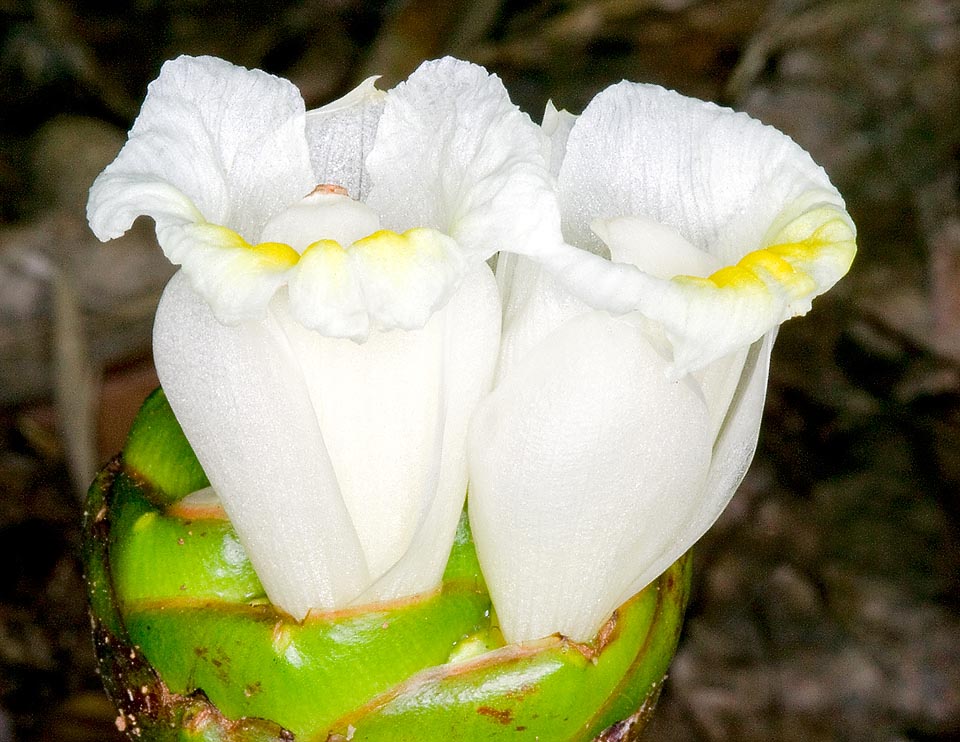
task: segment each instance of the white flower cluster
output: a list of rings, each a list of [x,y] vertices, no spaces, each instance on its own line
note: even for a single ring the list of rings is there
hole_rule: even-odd
[[[439,584],[466,495],[478,555],[506,638],[518,642],[558,632],[587,640],[615,607],[657,577],[711,526],[741,481],[755,449],[775,328],[846,274],[855,252],[853,225],[826,174],[789,138],[752,118],[657,87],[623,82],[598,94],[579,118],[549,106],[539,127],[513,105],[499,79],[477,66],[449,58],[423,64],[407,81],[384,93],[370,79],[343,99],[308,113],[295,86],[284,80],[212,58],[180,58],[164,65],[121,152],[93,185],[87,210],[92,229],[102,240],[119,236],[142,214],[154,218],[160,246],[181,269],[167,287],[155,321],[155,360],[168,398],[273,602],[299,619],[314,610],[384,600],[431,590]]]

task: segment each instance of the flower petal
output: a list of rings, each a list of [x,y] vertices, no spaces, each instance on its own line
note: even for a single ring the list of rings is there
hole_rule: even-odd
[[[370,77],[345,96],[320,108],[309,111],[306,115],[306,135],[316,183],[341,185],[356,199],[366,199],[371,184],[363,163],[372,148],[386,93],[375,88],[376,77]]]
[[[767,388],[771,354],[777,333],[776,328],[751,346],[746,355],[741,376],[715,443],[704,497],[693,526],[694,540],[698,539],[719,516],[742,481],[754,456],[760,428]],[[673,561],[664,563],[663,569]]]
[[[303,326],[329,337],[363,339],[369,335],[370,323],[358,275],[354,269],[347,252],[338,242],[331,240],[321,240],[310,246],[303,254],[289,282],[290,312]]]
[[[752,346],[748,346],[734,351],[712,362],[692,375],[700,385],[707,403],[711,422],[711,439],[716,440],[727,417],[735,394],[742,383],[744,367]]]
[[[379,230],[355,242],[345,250],[334,240],[322,240],[312,245],[304,252],[290,282],[291,309],[298,322],[331,337],[345,337],[360,341],[365,340],[370,330],[419,329],[445,304],[456,290],[467,265],[457,244],[448,236],[429,228],[415,228],[400,234],[387,230]]]
[[[754,341],[787,318],[808,310],[811,299],[827,290],[848,270],[855,251],[853,226],[840,197],[823,172],[806,153],[783,134],[744,115],[653,86],[621,83],[598,95],[571,129],[558,183],[566,238],[584,249],[577,257],[555,250],[548,264],[566,284],[591,305],[617,312],[636,310],[663,324],[675,348],[674,372],[689,372]],[[603,263],[588,251],[600,252],[601,244],[589,227],[596,219],[638,216],[676,229],[685,240],[728,266],[708,276],[681,276],[662,279],[624,266]]]
[[[483,260],[500,250],[534,253],[560,242],[559,214],[543,152],[545,146],[541,130],[512,104],[500,80],[476,65],[449,58],[426,63],[388,94],[373,148],[366,162],[373,184],[367,202],[381,213],[385,225],[398,231],[413,226],[429,226],[452,236],[465,252]]]
[[[814,297],[826,291],[847,272],[856,251],[852,226],[846,214],[830,204],[815,203],[775,235],[773,243],[745,255],[736,266],[727,266],[706,277],[680,275],[663,281],[630,265],[610,262],[584,249],[574,256],[564,255],[552,265],[560,281],[587,304],[620,314],[637,311],[662,325],[675,351],[670,373],[677,375],[700,370],[713,361],[750,344],[788,318],[807,312]]]
[[[567,139],[578,117],[563,109],[557,109],[551,100],[546,105],[541,127],[546,139],[545,158],[548,164],[550,173],[554,176],[558,175],[565,154]]]
[[[191,289],[182,270],[170,281],[159,306],[154,330],[154,353],[159,377],[172,407],[241,540],[272,602],[299,619],[311,609],[345,605],[359,593],[369,580],[363,555],[333,472],[302,375],[275,318],[230,327],[218,322],[205,301]]]
[[[707,477],[711,445],[708,415],[702,396],[691,380],[668,381],[664,361],[648,342],[640,328],[593,311],[569,322],[539,345],[479,406],[471,423],[468,444],[470,475],[469,511],[478,554],[505,635],[509,641],[533,640],[557,631],[582,641],[591,638],[637,576],[630,570],[654,560],[672,539],[677,525],[685,522]]]
[[[228,228],[208,223],[187,223],[158,226],[158,232],[172,262],[180,264],[195,291],[207,301],[218,320],[226,324],[235,324],[243,321],[264,319],[269,303],[279,287],[285,283],[291,270],[300,261],[296,251],[283,243],[266,243],[251,245],[238,234]]]
[[[111,239],[126,231],[138,215],[152,216],[160,227],[201,219],[228,227],[255,242],[267,218],[308,193],[315,186],[304,131],[304,106],[298,90],[290,83],[257,70],[248,70],[211,57],[180,57],[163,65],[160,75],[150,86],[140,114],[118,158],[95,180],[88,205],[88,217],[93,231],[102,239]]]
[[[575,316],[589,312],[591,308],[558,283],[556,279],[538,263],[526,257],[507,253],[500,253],[497,262],[497,278],[503,302],[503,330],[496,376],[498,381],[506,376],[535,347],[545,338]]]
[[[488,268],[480,263],[452,302],[418,331],[373,332],[363,345],[310,332],[294,322],[286,323],[287,334],[304,373],[343,496],[360,538],[373,578],[381,576],[407,554],[407,564],[377,589],[377,597],[397,597],[400,589],[417,591],[433,588],[442,573],[466,493],[464,440],[467,419],[477,399],[488,387],[495,357],[499,317],[495,287]],[[417,537],[417,553],[411,553],[410,543]]]
[[[776,333],[774,329],[748,349],[740,378],[714,446],[707,480],[699,497],[688,497],[694,507],[687,513],[685,523],[677,527],[674,538],[663,544],[662,552],[648,563],[646,568],[622,595],[624,600],[642,589],[656,578],[704,534],[717,519],[732,498],[747,472],[756,448],[766,392],[770,357]]]
[[[659,278],[668,279],[681,274],[698,276],[711,274],[723,266],[712,255],[691,245],[676,229],[639,216],[622,216],[609,219],[596,219],[591,225],[591,230],[602,239],[614,261],[634,265],[646,273]]]
[[[354,243],[349,252],[364,291],[365,302],[372,324],[376,327],[387,330],[395,328],[410,330],[423,327],[435,312],[446,303],[455,291],[468,266],[457,243],[445,234],[429,228],[413,228],[401,234],[387,230],[382,230]]]
[[[415,332],[373,333],[365,343],[358,344],[346,339],[330,338],[307,330],[293,320],[283,322],[294,354],[302,369],[343,498],[360,541],[373,579],[379,576],[400,558],[418,522],[423,494],[433,481],[442,432],[439,405],[439,379],[441,340],[439,323]]]
[[[495,282],[487,266],[481,263],[467,276],[447,306],[438,313],[438,320],[444,324],[443,352],[440,396],[443,416],[441,453],[434,492],[425,492],[418,527],[401,560],[361,597],[365,600],[384,600],[427,591],[440,583],[462,510],[467,487],[466,441],[468,422],[481,396],[489,390],[497,352],[500,323],[500,306]]]
[[[696,247],[717,257],[724,264],[734,263],[747,252],[761,246],[762,238],[779,213],[808,190],[824,190],[834,205],[843,208],[843,200],[808,154],[782,133],[745,115],[656,86],[622,82],[597,95],[576,122],[570,134],[558,182],[566,237],[584,248],[597,241],[589,226],[594,219],[621,216],[639,216],[671,226]]]

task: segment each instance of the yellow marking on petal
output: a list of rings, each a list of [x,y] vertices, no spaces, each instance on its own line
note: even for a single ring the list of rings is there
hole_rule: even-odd
[[[294,248],[287,244],[276,242],[266,242],[251,246],[247,243],[246,247],[265,260],[266,267],[276,270],[283,270],[291,267],[297,264],[301,257]]]
[[[304,251],[300,258],[304,265],[318,266],[322,272],[324,279],[329,285],[341,288],[350,283],[351,277],[348,253],[338,241],[330,239],[323,239],[310,244]]]
[[[385,229],[379,230],[353,243],[352,248],[362,250],[366,257],[395,269],[401,269],[409,266],[412,261],[427,258],[439,258],[444,255],[439,233],[432,229],[417,227],[401,233]]]
[[[766,249],[750,252],[740,260],[738,265],[754,273],[764,271],[779,281],[786,282],[792,280],[796,271],[787,261]]]
[[[767,276],[785,288],[792,297],[799,297],[816,290],[816,282],[806,273],[797,269],[789,262],[769,249],[763,249],[749,253],[740,260],[738,265],[758,276]]]
[[[237,249],[250,251],[260,259],[261,265],[265,270],[278,271],[286,270],[297,264],[300,258],[299,254],[288,244],[276,242],[266,242],[252,245],[235,231],[224,226],[211,223],[206,223],[201,226],[207,233],[212,233],[213,237],[211,241],[226,249]]]
[[[312,243],[305,249],[301,258],[309,253],[322,253],[326,259],[330,259],[340,261],[345,261],[347,254],[344,248],[336,240],[328,239],[323,239]]]
[[[216,224],[207,222],[202,224],[198,224],[196,228],[211,234],[210,241],[224,248],[250,248],[249,244],[235,231],[226,227]]]
[[[763,286],[763,282],[759,279],[755,273],[746,267],[738,264],[733,266],[727,266],[722,268],[710,275],[707,279],[709,281],[719,288],[730,288],[737,289],[758,288]]]
[[[784,242],[776,242],[768,248],[781,254],[795,258],[815,259],[817,253],[821,248],[836,243],[852,241],[853,237],[849,227],[845,220],[837,216],[821,224],[804,237],[798,238],[791,234],[792,230],[788,227],[780,232],[775,239]]]
[[[399,252],[408,248],[408,243],[404,236],[394,231],[386,229],[381,229],[353,243],[353,247],[374,253],[381,253],[385,255],[392,252]]]
[[[675,276],[672,281],[682,284],[707,288],[758,289],[766,289],[765,285],[754,274],[736,265],[722,268],[707,277],[684,275]]]
[[[432,257],[440,257],[443,253],[442,242],[440,238],[440,234],[431,228],[419,227],[406,230],[402,235],[417,252]]]
[[[807,267],[819,262],[834,264],[838,278],[846,273],[856,253],[855,236],[847,220],[836,209],[823,207],[813,212],[827,216],[826,220],[804,236],[796,234],[798,227],[807,226],[802,222],[809,222],[809,214],[804,215],[786,227],[776,236],[774,244],[767,248],[771,252],[784,258],[796,267]]]
[[[678,276],[672,280],[683,284],[705,286],[709,284],[721,289],[754,290],[761,288],[767,291],[777,285],[792,299],[819,294],[847,272],[856,252],[855,237],[851,226],[843,211],[832,205],[824,205],[805,212],[781,229],[768,246],[748,253],[734,265],[722,268],[705,278]]]

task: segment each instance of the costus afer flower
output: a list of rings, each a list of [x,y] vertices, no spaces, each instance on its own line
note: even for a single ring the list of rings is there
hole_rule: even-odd
[[[587,740],[611,728],[654,697],[674,644],[690,569],[683,555],[719,515],[741,480],[754,453],[775,329],[842,278],[854,256],[854,227],[836,190],[812,159],[786,136],[748,117],[653,86],[620,83],[599,94],[579,118],[549,106],[539,127],[513,105],[499,80],[477,66],[451,59],[425,63],[406,82],[384,93],[370,79],[341,100],[310,112],[291,83],[212,58],[180,58],[164,65],[120,154],[92,186],[88,212],[91,227],[102,240],[120,235],[142,214],[154,218],[160,247],[181,269],[165,290],[155,321],[154,354],[163,390],[149,400],[122,456],[92,489],[88,569],[99,630],[145,653],[150,668],[123,666],[131,677],[153,672],[169,698],[208,698],[226,730],[253,718],[277,725],[231,739],[444,739],[454,728],[463,740],[523,734]],[[193,521],[209,525],[206,546],[193,546]],[[577,714],[567,709],[570,693],[586,695]],[[121,656],[100,647],[115,672]]]
[[[555,630],[581,638],[589,636],[614,607],[647,584],[696,541],[717,518],[746,473],[757,442],[771,348],[780,321],[808,310],[811,300],[846,274],[855,253],[853,224],[823,170],[787,136],[746,116],[654,86],[623,82],[597,95],[579,119],[548,106],[544,124],[566,241],[582,249],[576,255],[557,251],[540,264],[518,255],[503,256],[498,271],[505,307],[497,386],[474,413],[469,447],[471,490],[470,512],[481,561],[506,633],[528,639]]]

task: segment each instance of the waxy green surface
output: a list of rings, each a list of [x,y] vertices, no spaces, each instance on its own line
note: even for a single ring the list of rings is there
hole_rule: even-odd
[[[644,591],[620,607],[593,642],[581,645],[556,635],[530,644],[503,646],[464,516],[440,590],[396,602],[312,615],[301,623],[272,608],[228,520],[215,509],[192,510],[175,503],[208,483],[160,390],[145,402],[121,457],[99,475],[89,494],[84,551],[98,653],[106,688],[122,712],[118,721],[135,739],[252,742],[295,740],[378,742],[472,740],[633,740],[653,706],[676,643],[689,588],[690,560],[686,556]]]
[[[159,505],[169,505],[191,493],[209,486],[209,482],[169,405],[163,389],[158,387],[144,402],[133,423],[122,453],[125,468],[150,485],[144,491]]]

